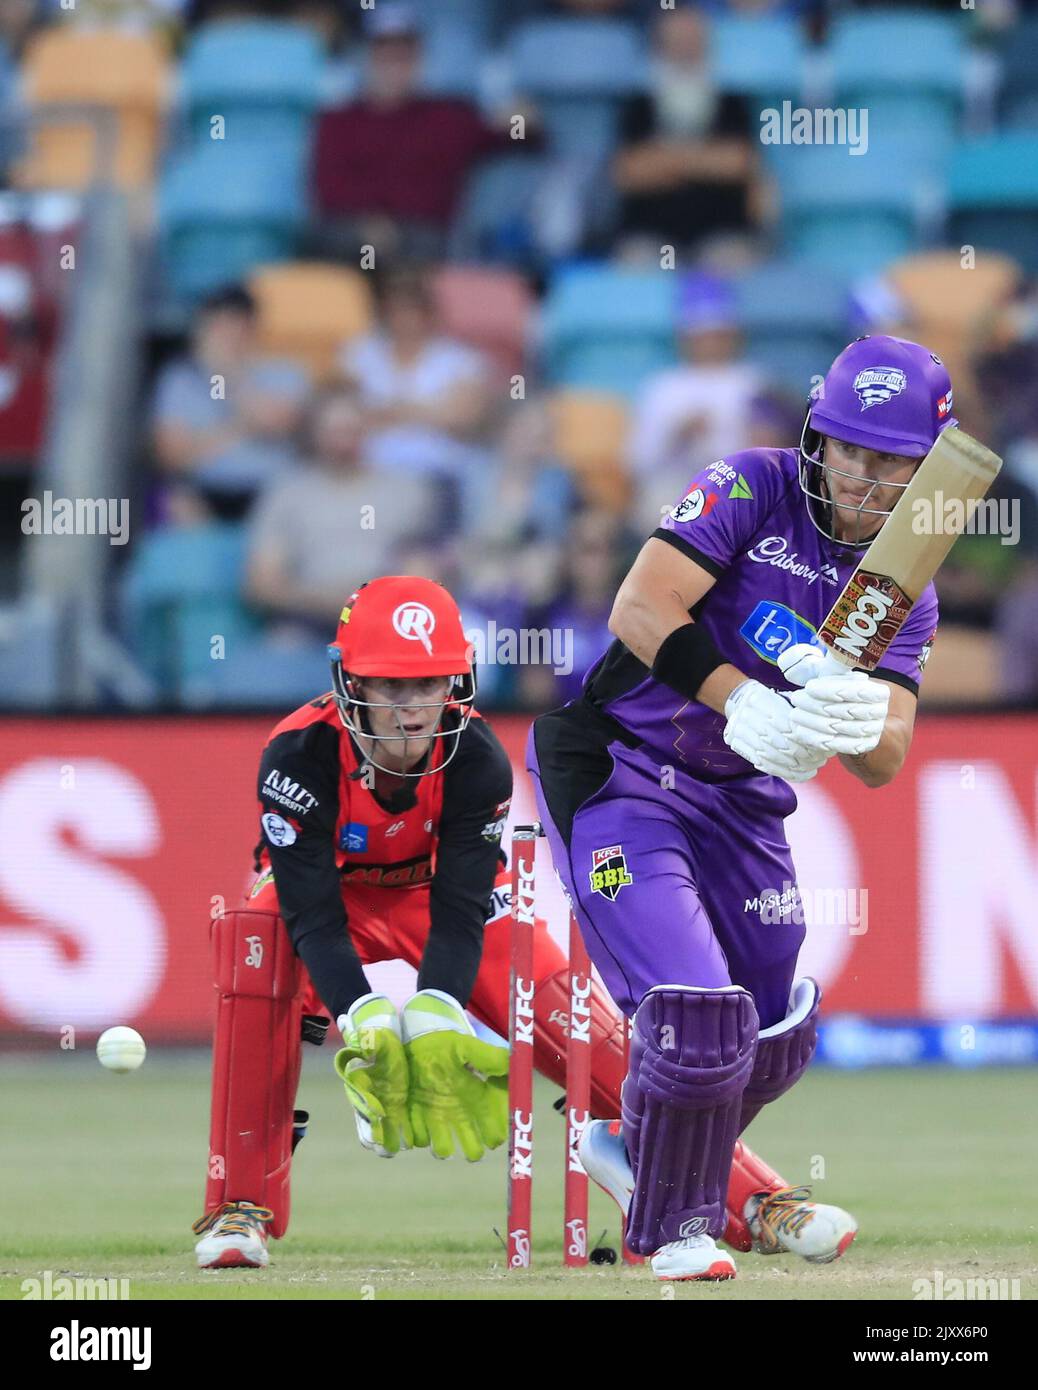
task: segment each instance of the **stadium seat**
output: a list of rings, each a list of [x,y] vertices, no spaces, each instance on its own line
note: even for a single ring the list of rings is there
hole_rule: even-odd
[[[1004,129],[1038,130],[1038,15],[1022,18],[1006,29],[999,56],[1002,78],[999,99],[1000,126]]]
[[[676,276],[667,272],[617,269],[607,265],[577,265],[560,272],[551,285],[543,310],[543,333],[546,371],[550,381],[559,386],[587,388],[632,397],[649,375],[676,362],[675,331]]]
[[[229,656],[254,637],[259,625],[239,598],[245,559],[245,528],[214,524],[190,528],[171,528],[152,532],[136,544],[122,583],[121,602],[125,633],[136,658],[169,695],[180,695],[194,682],[207,680],[213,665],[213,637],[222,637]]]
[[[168,86],[168,62],[162,44],[153,37],[110,30],[83,30],[55,24],[34,36],[22,62],[25,98],[29,110],[72,104],[112,111],[116,116],[111,172],[116,182],[123,188],[142,188],[153,179]],[[26,156],[15,165],[14,182],[29,189],[85,189],[102,170],[99,163],[105,134],[96,130],[90,122],[70,117],[68,121],[39,123]]]
[[[306,215],[302,166],[272,156],[268,146],[230,148],[220,142],[209,142],[173,165],[162,180],[159,196],[159,225],[164,268],[172,293],[185,301],[244,278],[258,265],[291,257]]]
[[[311,120],[319,99],[325,64],[319,38],[303,25],[262,20],[212,23],[199,29],[187,47],[181,70],[182,98],[195,141],[210,141],[212,116],[219,115],[226,119],[226,141],[235,142],[283,141],[304,148],[309,140]]]
[[[846,282],[840,277],[804,263],[776,261],[755,268],[736,283],[740,324],[744,333],[747,356],[764,370],[769,378],[806,398],[817,376],[823,375],[848,339],[848,298]]]
[[[578,161],[583,167],[600,165],[608,158],[617,141],[620,102],[645,86],[647,71],[644,38],[635,26],[618,20],[558,17],[531,21],[521,26],[512,36],[508,52],[515,89],[534,99],[544,124],[551,153]]]
[[[315,641],[310,647],[294,644],[286,646],[256,632],[228,649],[226,659],[209,662],[207,667],[190,675],[184,686],[184,702],[195,708],[212,707],[267,707],[286,711],[331,689],[331,678],[325,645]]]
[[[541,260],[540,242],[535,229],[538,194],[548,172],[548,161],[538,156],[515,154],[491,159],[480,165],[468,179],[464,195],[451,231],[450,252],[451,260],[495,262],[501,264],[532,266]]]
[[[580,493],[587,504],[602,507],[617,514],[625,513],[630,503],[631,487],[626,462],[627,438],[629,415],[626,401],[614,395],[587,391],[559,391],[550,402],[554,433],[555,452],[562,463],[571,470]]]
[[[436,275],[434,286],[442,327],[446,333],[478,348],[488,354],[505,377],[524,371],[532,307],[530,291],[522,277],[512,271],[472,266],[445,266]]]
[[[884,275],[905,307],[906,327],[913,326],[927,343],[942,355],[951,358],[954,347],[967,354],[975,350],[978,336],[992,327],[1002,309],[1012,301],[1020,279],[1020,267],[1008,257],[984,254],[970,270],[964,272],[960,251],[941,249],[912,256],[889,267]]]
[[[420,7],[423,32],[423,55],[422,70],[423,88],[430,93],[475,98],[478,93],[482,67],[487,59],[493,35],[494,15],[486,0],[436,0],[436,4]]]
[[[853,155],[845,145],[811,145],[798,147],[795,158],[783,159],[780,181],[783,241],[788,253],[828,269],[852,275],[866,275],[916,248],[921,192],[913,170],[882,159],[871,147],[864,155]]]
[[[0,179],[4,184],[8,183],[10,166],[19,150],[20,136],[17,126],[15,104],[18,78],[17,69],[6,44],[0,39]]]
[[[51,704],[59,704],[67,694],[67,663],[62,659],[65,648],[64,614],[60,606],[40,597],[9,607],[0,608],[0,705],[4,708],[21,708],[39,710]]]
[[[360,271],[325,264],[297,262],[265,266],[254,272],[248,283],[259,304],[261,351],[268,355],[295,359],[305,365],[317,381],[325,380],[334,373],[337,354],[344,342],[369,330],[373,320],[372,296],[368,280]]]
[[[965,70],[965,27],[961,15],[890,9],[843,15],[833,23],[827,53],[832,72],[834,102],[839,106],[868,108],[871,124],[903,137],[917,131],[933,153],[951,139],[962,101]]]
[[[726,14],[713,16],[710,23],[710,53],[714,77],[720,90],[741,94],[760,108],[777,107],[786,99],[796,102],[803,88],[807,47],[802,27],[792,18],[784,15],[753,15]]]
[[[966,66],[963,27],[959,18],[920,12],[881,11],[846,15],[834,23],[827,55],[832,77],[832,99],[835,106],[867,112],[869,151],[889,167],[916,171],[921,178],[929,176],[943,182],[962,107]]]
[[[1016,260],[1030,273],[1038,273],[1038,134],[1014,133],[964,144],[956,153],[951,168],[948,192],[949,232],[954,242],[1000,253]]]

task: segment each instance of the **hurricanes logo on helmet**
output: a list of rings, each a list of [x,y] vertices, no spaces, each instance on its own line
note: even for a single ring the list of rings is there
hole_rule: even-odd
[[[885,403],[893,397],[902,393],[907,385],[906,376],[903,370],[889,367],[878,367],[860,371],[854,379],[853,386],[861,402],[862,411],[878,404]]]
[[[408,602],[400,605],[395,609],[391,619],[396,633],[407,640],[419,640],[427,654],[432,655],[431,637],[435,627],[435,617],[430,608],[420,602]]]

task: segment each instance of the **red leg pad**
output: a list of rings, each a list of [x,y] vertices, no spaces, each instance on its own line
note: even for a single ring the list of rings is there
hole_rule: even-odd
[[[274,1238],[282,1236],[288,1227],[294,1103],[300,1075],[303,974],[283,922],[275,912],[235,908],[212,923],[211,943],[217,1003],[214,1049],[209,1163],[205,1208],[207,1213],[228,1200],[248,1200],[271,1209],[275,1215],[267,1230]]]
[[[752,1249],[752,1238],[743,1216],[747,1200],[755,1193],[766,1191],[777,1191],[790,1185],[741,1141],[736,1141],[727,1194],[727,1223],[723,1239],[734,1249],[748,1251]]]

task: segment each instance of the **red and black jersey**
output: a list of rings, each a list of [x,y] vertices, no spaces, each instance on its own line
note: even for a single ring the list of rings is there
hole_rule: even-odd
[[[466,1003],[479,967],[483,933],[498,865],[500,841],[512,789],[512,770],[507,754],[488,724],[475,713],[460,735],[456,754],[443,766],[454,740],[433,740],[429,775],[404,781],[388,800],[381,799],[363,776],[360,755],[329,693],[307,704],[276,726],[262,754],[258,782],[262,839],[258,851],[258,866],[272,868],[280,909],[294,943],[331,1015],[336,1018],[369,988],[349,937],[343,886],[357,884],[407,891],[427,886],[430,900],[430,930],[419,976],[419,988],[440,988]],[[443,728],[457,727],[459,712],[447,709]]]

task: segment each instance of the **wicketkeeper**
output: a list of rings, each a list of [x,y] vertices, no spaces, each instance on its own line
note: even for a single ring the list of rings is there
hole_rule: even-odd
[[[504,1142],[507,1128],[506,1051],[476,1038],[465,1009],[504,1037],[508,1027],[510,881],[499,846],[513,785],[510,762],[495,734],[474,709],[475,676],[457,605],[443,587],[422,579],[386,576],[366,585],[348,600],[331,649],[333,688],[277,725],[263,751],[258,780],[261,838],[248,906],[226,912],[211,928],[218,997],[206,1213],[196,1225],[199,1266],[267,1265],[267,1237],[283,1235],[288,1225],[292,1153],[306,1129],[307,1114],[295,1108],[303,1040],[321,1044],[333,1019],[345,1042],[335,1059],[365,1148],[388,1158],[410,1147],[426,1147],[442,1159],[459,1149],[470,1162]],[[543,1074],[564,1085],[569,996],[567,961],[541,921],[535,937],[535,1062]],[[623,1028],[614,1006],[597,983],[592,997],[593,1115],[618,1116],[623,1075]],[[732,1175],[730,1241],[749,1249],[746,1202],[779,1192],[770,1210],[781,1215],[785,1183],[747,1150],[739,1152]],[[418,969],[417,991],[399,1013],[387,997],[370,991],[365,964],[403,958]]]

